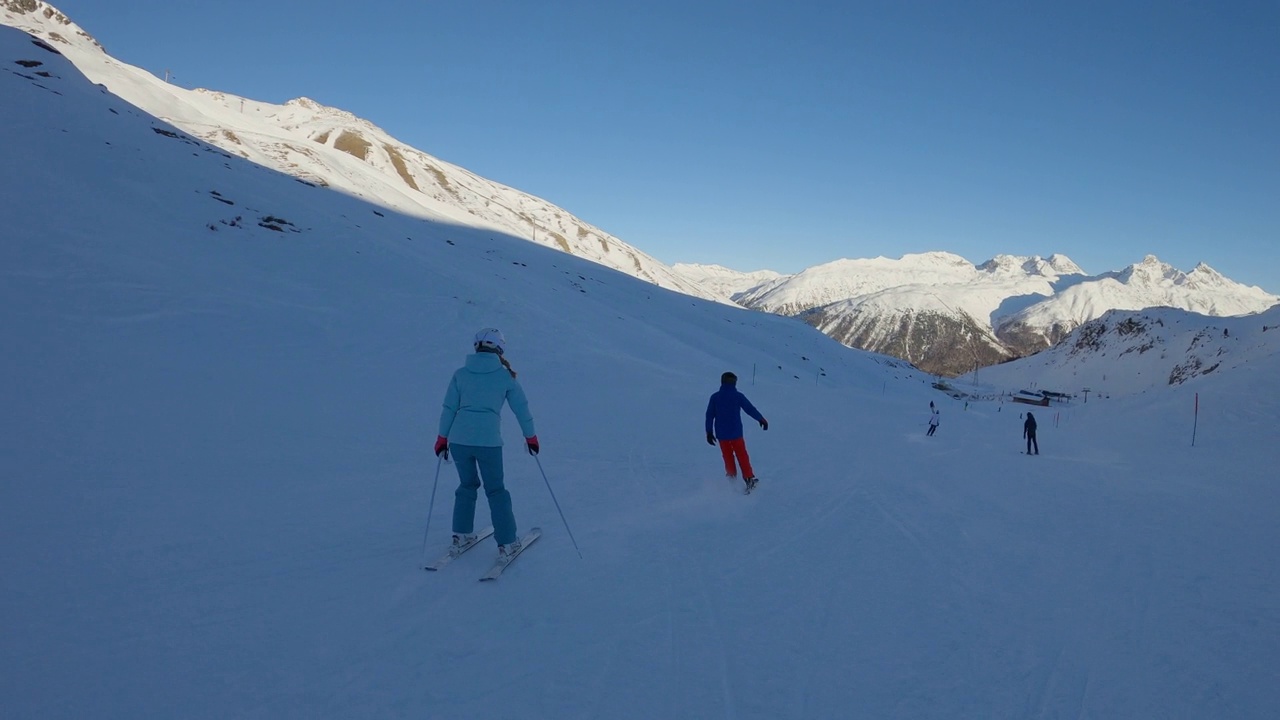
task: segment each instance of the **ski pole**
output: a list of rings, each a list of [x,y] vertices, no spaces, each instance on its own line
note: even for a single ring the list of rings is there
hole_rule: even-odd
[[[542,467],[537,454],[533,454],[547,487],[549,492],[566,528],[567,531],[581,560],[582,555],[579,547],[561,509],[552,489],[546,474]]]
[[[429,509],[424,536],[420,565],[425,565],[426,559],[427,542],[434,506],[434,502],[441,468],[444,460],[441,456],[437,456],[438,460],[429,505]]]

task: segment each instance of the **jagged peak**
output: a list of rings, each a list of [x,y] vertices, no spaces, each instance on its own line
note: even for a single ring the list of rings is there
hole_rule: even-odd
[[[1113,276],[1122,283],[1155,285],[1170,284],[1183,284],[1187,278],[1186,274],[1171,265],[1163,262],[1154,254],[1147,254],[1140,263],[1133,264]]]
[[[1035,276],[1054,277],[1071,274],[1084,274],[1082,269],[1064,255],[1054,254],[1047,259],[1038,255],[1024,256],[1008,254],[999,254],[978,266],[979,270],[993,274],[1023,274]]]
[[[1038,255],[1028,256],[1023,256],[1008,254],[999,254],[977,266],[979,270],[990,273],[1013,274],[1017,273],[1036,274],[1041,274],[1045,263]]]
[[[1189,274],[1209,276],[1210,277],[1224,277],[1223,275],[1208,265],[1208,264],[1200,260]]]
[[[1193,288],[1210,289],[1210,288],[1246,291],[1246,287],[1228,278],[1202,261],[1195,266],[1192,271],[1186,274],[1188,286]]]
[[[1056,270],[1059,275],[1069,275],[1076,274],[1083,275],[1087,274],[1081,267],[1064,254],[1054,253],[1047,260],[1048,264]]]

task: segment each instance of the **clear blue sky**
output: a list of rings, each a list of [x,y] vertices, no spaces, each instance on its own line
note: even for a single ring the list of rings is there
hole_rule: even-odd
[[[1280,294],[1280,2],[930,2],[574,1],[253,1],[190,4],[164,0],[63,0],[54,3],[123,61],[173,76],[181,86],[211,88],[275,103],[304,95],[362,116],[418,149],[553,202],[666,262],[714,262],[745,270],[764,268],[790,272],[835,259],[946,249],[979,263],[996,254],[1067,254],[1091,273],[1122,268],[1150,252],[1186,271],[1202,260],[1232,278]]]

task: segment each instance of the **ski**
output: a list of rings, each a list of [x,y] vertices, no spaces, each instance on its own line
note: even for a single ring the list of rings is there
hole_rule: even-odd
[[[495,528],[489,527],[477,533],[474,540],[470,543],[457,548],[450,547],[446,553],[434,562],[425,566],[424,569],[428,571],[437,571],[488,537],[492,536]]]
[[[540,537],[541,532],[540,528],[532,528],[522,539],[520,547],[514,555],[509,558],[497,560],[489,571],[479,579],[481,581],[490,581],[498,579],[507,566],[513,562],[521,554],[535,541]]]

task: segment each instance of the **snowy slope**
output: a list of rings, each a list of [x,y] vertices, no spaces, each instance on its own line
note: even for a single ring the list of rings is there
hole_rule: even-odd
[[[183,89],[109,56],[91,36],[51,5],[34,0],[0,0],[0,22],[33,33],[58,48],[88,77],[134,105],[223,150],[312,183],[340,189],[384,207],[412,215],[503,232],[583,257],[665,287],[700,297],[712,298],[713,294],[688,281],[657,260],[546,201],[486,179],[399,142],[373,124],[350,113],[302,97],[281,105],[258,102],[222,92]]]
[[[0,26],[0,113],[14,141],[0,145],[0,337],[4,401],[0,403],[0,618],[0,707],[5,718],[647,718],[1270,717],[1280,702],[1280,573],[1271,555],[1280,540],[1274,425],[1280,418],[1280,373],[1272,356],[1151,393],[1074,407],[1042,422],[1040,458],[1018,455],[1020,419],[987,402],[964,409],[894,361],[847,349],[796,321],[687,297],[515,237],[397,212],[254,165],[152,118],[81,77],[64,57]],[[417,569],[424,550],[445,543],[455,468],[438,466],[429,452],[446,383],[477,327],[502,327],[539,426],[539,464],[520,452],[515,424],[505,420],[507,477],[519,523],[546,533],[495,585],[476,582],[494,550],[483,546],[435,576]],[[749,498],[735,492],[702,432],[704,405],[723,370],[734,370],[771,429],[746,428],[761,485]],[[1186,442],[1193,391],[1204,397],[1196,447]],[[930,398],[943,408],[938,436],[923,437]],[[578,558],[540,468],[584,553]]]

